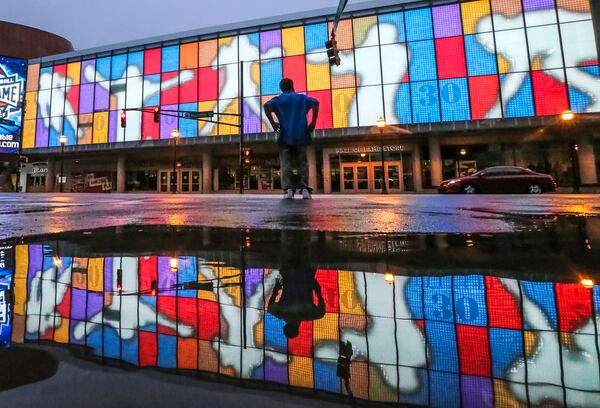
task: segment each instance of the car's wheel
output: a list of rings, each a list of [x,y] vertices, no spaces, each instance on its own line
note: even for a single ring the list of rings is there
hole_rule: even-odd
[[[528,187],[528,193],[531,194],[541,194],[543,193],[543,189],[541,185],[537,184],[533,184]]]
[[[476,194],[477,192],[477,190],[475,186],[471,184],[466,184],[468,185],[463,186],[462,190],[464,194]]]

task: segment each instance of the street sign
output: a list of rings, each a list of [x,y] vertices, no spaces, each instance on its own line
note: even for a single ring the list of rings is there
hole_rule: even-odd
[[[0,124],[11,126],[15,126],[15,121],[11,120],[4,119],[0,118]]]
[[[184,115],[185,118],[192,119],[211,118],[215,115],[213,111],[202,111],[200,112],[185,112]]]

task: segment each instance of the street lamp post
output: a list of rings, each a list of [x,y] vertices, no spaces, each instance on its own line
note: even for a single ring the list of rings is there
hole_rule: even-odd
[[[380,134],[381,154],[382,179],[382,187],[381,194],[388,194],[386,175],[385,165],[384,144],[383,136],[383,132],[386,126],[386,120],[382,117],[377,120],[377,125]]]
[[[173,171],[172,176],[170,181],[173,182],[173,178],[175,181],[175,186],[174,188],[172,184],[171,186],[171,190],[174,195],[177,191],[177,141],[180,136],[180,131],[177,129],[173,129],[171,133],[171,134],[173,141]]]
[[[59,140],[61,147],[61,158],[60,177],[59,182],[60,186],[60,190],[61,194],[63,192],[64,176],[64,147],[67,141],[67,137],[64,135],[59,136]]]
[[[579,145],[577,144],[574,136],[569,135],[569,156],[571,164],[571,168],[573,177],[573,193],[580,193],[580,172],[578,158]],[[571,110],[567,110],[562,113],[560,117],[564,125],[566,126],[572,123],[575,118],[575,114]]]

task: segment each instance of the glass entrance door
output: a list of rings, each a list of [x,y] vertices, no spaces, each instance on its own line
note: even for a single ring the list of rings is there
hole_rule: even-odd
[[[341,164],[341,192],[348,193],[376,193],[381,191],[382,185],[382,168],[380,163],[374,162],[369,163],[345,163]],[[400,192],[404,190],[402,175],[402,162],[393,161],[385,163],[387,187],[389,192],[394,193]]]
[[[158,192],[163,193],[199,193],[201,190],[201,170],[191,169],[179,169],[175,172],[172,170],[160,170],[159,175]]]

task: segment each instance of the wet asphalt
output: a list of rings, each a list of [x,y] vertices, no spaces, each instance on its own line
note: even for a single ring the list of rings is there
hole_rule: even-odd
[[[137,224],[178,225],[240,228],[301,229],[354,232],[469,233],[493,233],[538,230],[564,216],[577,216],[594,217],[600,215],[600,195],[575,194],[534,196],[520,195],[479,195],[473,196],[422,194],[416,195],[315,195],[312,201],[284,201],[277,195],[241,195],[225,194],[201,195],[113,194],[16,194],[0,194],[0,238],[6,238],[114,226]]]

